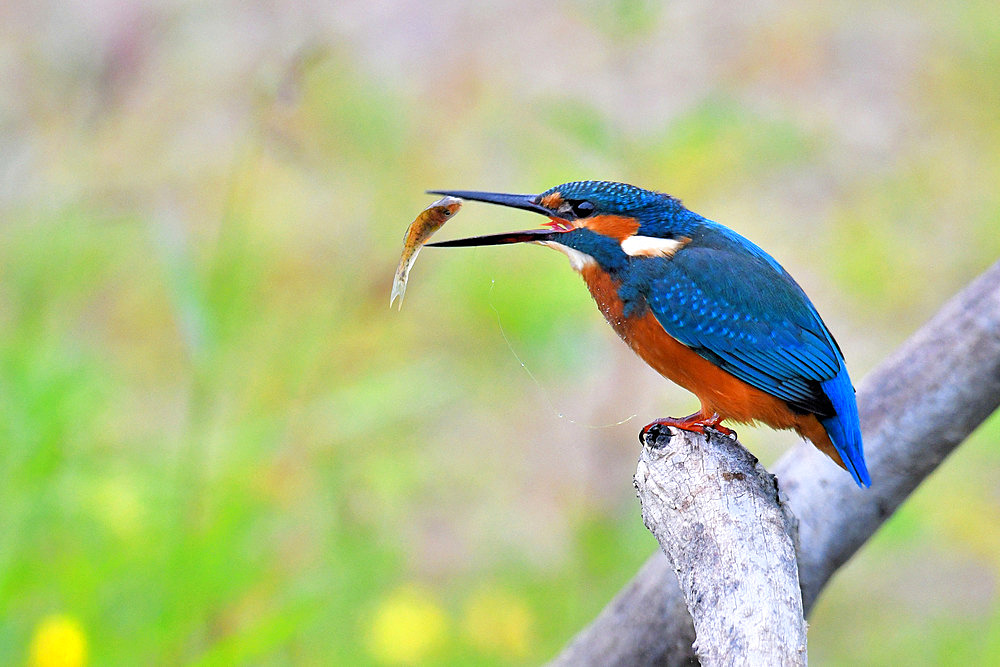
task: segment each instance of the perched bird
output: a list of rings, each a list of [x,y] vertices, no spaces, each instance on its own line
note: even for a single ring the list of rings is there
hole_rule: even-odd
[[[672,196],[621,183],[585,180],[559,185],[536,196],[468,191],[432,191],[436,194],[518,208],[548,216],[547,228],[431,243],[440,247],[476,246],[531,242],[561,250],[584,279],[601,312],[623,340],[657,372],[698,396],[702,408],[690,417],[659,419],[643,428],[643,434],[655,423],[701,432],[708,428],[731,434],[720,422],[763,423],[776,429],[794,429],[849,472],[859,486],[871,484],[864,458],[855,394],[841,350],[806,294],[785,270],[761,248],[730,229],[690,211]]]

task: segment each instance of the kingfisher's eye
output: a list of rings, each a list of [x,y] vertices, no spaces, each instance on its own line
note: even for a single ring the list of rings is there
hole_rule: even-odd
[[[590,202],[586,200],[576,200],[574,201],[570,201],[571,209],[574,215],[578,218],[585,218],[591,216],[595,211],[595,206]]]

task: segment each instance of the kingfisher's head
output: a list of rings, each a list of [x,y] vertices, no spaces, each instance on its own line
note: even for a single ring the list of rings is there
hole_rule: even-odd
[[[525,242],[532,242],[558,249],[568,256],[574,269],[581,272],[587,264],[595,263],[607,271],[616,271],[625,266],[631,256],[670,256],[690,240],[690,235],[700,217],[684,208],[679,201],[668,195],[622,183],[602,181],[576,181],[557,186],[537,195],[526,195],[465,191],[431,191],[437,194],[519,208],[541,214],[549,218],[545,228],[432,243],[427,245],[445,247],[492,245]]]

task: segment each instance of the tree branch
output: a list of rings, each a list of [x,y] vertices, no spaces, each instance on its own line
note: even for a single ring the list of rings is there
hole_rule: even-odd
[[[775,466],[780,483],[799,522],[799,574],[807,613],[834,572],[861,546],[940,462],[1000,405],[1000,261],[944,305],[937,314],[861,383],[858,398],[866,455],[873,478],[872,489],[862,490],[809,445],[801,445],[786,454]],[[577,636],[551,664],[558,665],[611,665],[690,664],[693,660],[694,628],[667,559],[657,552],[595,620]]]
[[[647,434],[634,481],[643,510],[643,521],[657,539],[676,573],[698,637],[694,648],[703,664],[733,664],[751,657],[753,665],[806,665],[806,631],[794,544],[795,521],[778,494],[776,481],[747,450],[730,438],[714,433],[709,438],[677,429],[653,427]]]

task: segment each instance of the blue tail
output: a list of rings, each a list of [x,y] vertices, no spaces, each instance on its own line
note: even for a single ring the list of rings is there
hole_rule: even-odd
[[[837,415],[820,421],[826,430],[836,450],[841,457],[848,471],[859,486],[871,487],[871,479],[865,463],[857,405],[854,390],[846,369],[842,367],[838,375],[833,379],[822,383],[822,390],[829,397]]]

